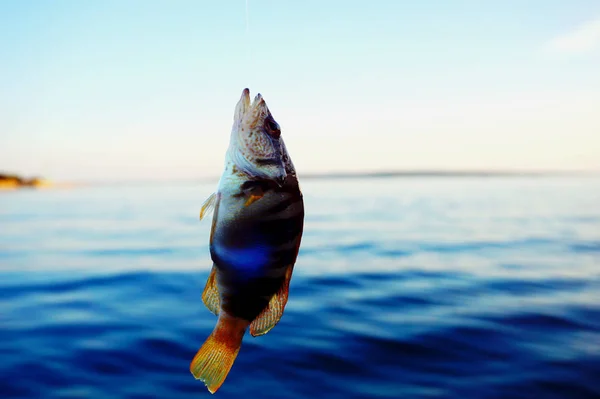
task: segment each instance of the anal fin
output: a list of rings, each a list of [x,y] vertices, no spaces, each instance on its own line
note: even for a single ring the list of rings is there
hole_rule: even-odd
[[[216,278],[216,266],[213,264],[211,271],[206,284],[202,295],[202,299],[205,305],[213,314],[218,315],[220,310],[220,298]]]
[[[288,298],[289,286],[293,269],[293,265],[287,266],[287,268],[284,280],[278,292],[272,297],[267,306],[252,322],[250,325],[250,334],[254,337],[266,334],[278,323],[283,314]]]

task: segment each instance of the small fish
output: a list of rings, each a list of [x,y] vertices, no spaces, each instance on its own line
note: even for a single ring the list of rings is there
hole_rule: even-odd
[[[251,336],[264,335],[279,322],[287,302],[289,285],[301,242],[304,218],[304,205],[295,169],[282,139],[280,127],[273,117],[261,95],[257,95],[250,104],[249,89],[244,89],[235,110],[233,127],[225,160],[225,167],[216,192],[205,201],[200,212],[200,220],[213,210],[213,217],[210,238],[210,252],[213,263],[202,297],[207,308],[218,317],[215,328],[191,362],[190,370],[194,377],[204,382],[211,393],[215,393],[223,383],[231,368],[241,347],[243,337],[249,326]]]

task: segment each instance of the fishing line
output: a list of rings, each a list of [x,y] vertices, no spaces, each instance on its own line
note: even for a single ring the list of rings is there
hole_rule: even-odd
[[[251,74],[251,65],[252,67],[251,58],[251,51],[250,32],[249,9],[249,0],[245,0],[245,23],[246,27],[245,31],[246,41],[245,39],[246,49],[246,87],[249,87],[249,82]]]
[[[246,34],[246,38],[248,38],[249,34],[249,0],[246,0],[245,3],[245,10]]]

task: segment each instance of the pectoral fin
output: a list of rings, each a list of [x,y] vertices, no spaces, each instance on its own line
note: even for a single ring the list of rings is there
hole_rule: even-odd
[[[268,332],[278,323],[283,314],[288,298],[289,286],[293,270],[293,266],[288,266],[283,283],[280,289],[271,299],[269,303],[259,316],[254,319],[250,325],[250,334],[255,337],[266,334]]]
[[[202,295],[202,299],[205,305],[213,314],[218,315],[220,310],[220,300],[216,278],[216,267],[214,264],[213,266]]]
[[[200,213],[200,220],[201,220],[212,211],[215,206],[217,197],[217,193],[212,193],[203,204]]]

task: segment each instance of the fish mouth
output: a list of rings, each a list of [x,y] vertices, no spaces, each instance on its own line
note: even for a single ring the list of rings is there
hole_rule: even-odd
[[[240,99],[240,103],[243,105],[246,110],[249,108],[256,108],[260,103],[264,102],[264,99],[260,93],[257,93],[252,102],[251,104],[250,101],[250,92],[249,88],[245,88],[244,90],[243,88],[242,94]]]
[[[258,125],[263,123],[268,120],[269,122],[265,128],[271,137],[278,138],[281,133],[279,126],[273,119],[271,113],[263,96],[259,93],[255,96],[253,101],[250,103],[250,89],[246,88],[242,91],[242,95],[236,106],[233,120],[234,122],[234,128],[244,130],[244,128],[253,129],[259,127]]]
[[[243,117],[250,109],[254,110],[261,106],[266,106],[265,100],[259,92],[255,97],[251,103],[250,98],[250,92],[249,88],[244,88],[241,95],[240,99],[236,107],[236,116]]]
[[[252,100],[252,104],[250,104],[250,92],[249,88],[244,88],[242,92],[242,93],[240,101],[242,101],[246,104],[247,104],[252,108],[254,108],[261,100],[264,101],[264,100],[261,94],[259,93],[255,96],[253,102]]]

